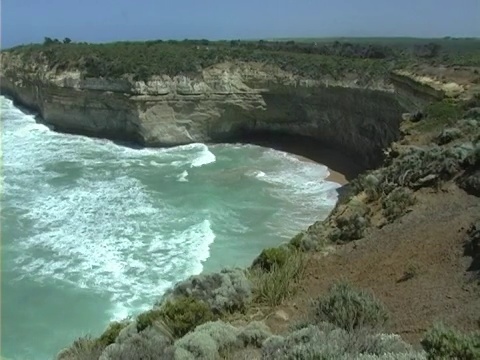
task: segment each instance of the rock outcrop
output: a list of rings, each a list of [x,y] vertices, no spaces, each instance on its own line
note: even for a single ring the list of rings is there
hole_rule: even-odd
[[[196,77],[158,75],[146,82],[133,80],[127,76],[121,79],[86,78],[78,71],[49,71],[43,63],[25,63],[18,55],[3,52],[0,76],[2,93],[10,96],[17,102],[38,112],[43,119],[59,131],[132,141],[147,146],[169,146],[195,142],[215,142],[232,141],[250,133],[268,132],[292,134],[310,137],[345,152],[367,167],[375,166],[382,157],[382,149],[399,137],[399,124],[403,110],[390,79],[370,79],[368,83],[351,74],[340,80],[328,78],[313,80],[286,72],[277,67],[255,63],[223,63],[205,69]]]

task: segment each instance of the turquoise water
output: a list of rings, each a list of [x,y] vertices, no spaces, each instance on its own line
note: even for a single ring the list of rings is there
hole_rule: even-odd
[[[324,180],[329,173],[325,166],[300,160],[293,155],[252,145],[214,145],[194,144],[166,149],[134,149],[120,146],[110,141],[54,132],[14,106],[10,100],[1,97],[3,175],[1,224],[2,252],[2,287],[1,318],[2,356],[14,359],[51,359],[62,348],[78,337],[88,333],[99,334],[112,319],[121,319],[150,307],[168,287],[180,280],[203,271],[214,271],[226,266],[246,266],[265,247],[276,245],[286,240],[318,219],[325,217],[335,204],[337,184]]]

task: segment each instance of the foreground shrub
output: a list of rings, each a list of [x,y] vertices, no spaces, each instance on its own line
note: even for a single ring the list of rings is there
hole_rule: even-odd
[[[413,192],[409,189],[402,187],[398,187],[388,194],[382,201],[383,215],[387,220],[392,221],[402,216],[407,210],[410,206],[414,205],[416,200]]]
[[[428,359],[456,359],[469,360],[480,359],[480,333],[463,334],[452,328],[448,328],[441,324],[438,324],[428,331],[421,343],[428,355]]]
[[[178,338],[183,336],[195,328],[199,325],[214,319],[214,314],[206,303],[191,297],[186,297],[182,296],[166,302],[161,309],[161,314],[165,323],[171,330],[174,337]]]
[[[327,242],[327,237],[326,237],[324,229],[322,229],[322,226],[316,225],[314,231],[312,226],[309,231],[300,233],[295,236],[290,240],[289,244],[293,249],[298,250],[304,252],[313,251],[321,249]]]
[[[229,312],[244,311],[247,305],[252,299],[252,294],[251,283],[247,278],[244,271],[240,269],[225,269],[218,273],[208,274],[202,274],[197,276],[193,276],[186,280],[179,283],[165,295],[164,300],[170,300],[182,296],[192,297],[206,303],[214,314],[218,315]]]
[[[240,331],[239,338],[242,342],[244,346],[250,346],[261,347],[263,342],[270,336],[271,336],[271,332],[269,328],[262,322],[257,321],[253,321],[248,324]]]
[[[440,182],[449,180],[460,171],[469,167],[473,163],[480,152],[474,144],[470,142],[456,145],[449,147],[432,146],[427,148],[421,148],[413,147],[403,153],[394,159],[390,165],[380,170],[374,172],[379,180],[379,186],[383,193],[388,194],[394,189],[399,186],[415,189],[435,185]]]
[[[317,322],[321,322],[325,321],[333,324],[347,331],[350,331],[361,328],[377,328],[383,326],[388,319],[388,312],[381,302],[375,298],[372,294],[364,290],[359,290],[352,288],[348,283],[338,283],[333,285],[327,295],[318,299],[313,302],[313,314]]]
[[[411,346],[402,341],[399,336],[382,334],[372,335],[359,334],[356,332],[348,332],[342,329],[326,324],[320,324],[320,326],[311,325],[307,327],[293,332],[284,337],[280,336],[272,336],[263,342],[262,351],[263,359],[267,360],[308,359],[408,359],[425,359],[424,354],[413,352]]]
[[[239,347],[241,343],[238,337],[240,332],[238,329],[229,324],[219,321],[206,323],[198,327],[195,331],[188,334],[174,344],[174,349],[175,359],[202,359],[209,360],[219,358],[219,353],[224,352],[236,347]]]
[[[152,325],[153,323],[162,317],[162,312],[160,309],[156,308],[142,313],[138,315],[136,322],[137,327],[137,331],[140,332]]]
[[[140,332],[149,327],[155,324],[159,328],[163,329],[164,335],[179,338],[195,328],[196,326],[214,319],[214,315],[209,306],[204,302],[195,298],[186,296],[181,296],[167,300],[161,307],[140,314],[137,319],[137,330]]]
[[[268,248],[263,250],[259,256],[253,261],[252,268],[259,268],[265,271],[270,271],[274,266],[281,267],[286,263],[291,252],[288,248],[283,246],[283,247]]]
[[[443,145],[451,142],[462,137],[462,135],[463,135],[461,130],[457,128],[447,128],[442,131],[439,136],[438,136],[436,141],[438,145]]]
[[[76,339],[70,347],[63,350],[57,355],[57,360],[97,360],[102,353],[104,346],[103,346],[95,340],[87,337]]]
[[[266,271],[257,268],[250,271],[249,276],[254,286],[254,297],[255,301],[272,306],[279,305],[282,301],[295,293],[298,281],[303,275],[305,270],[306,262],[305,256],[301,253],[293,250],[282,266],[274,264],[270,270]]]
[[[164,356],[166,348],[171,345],[171,341],[153,328],[149,328],[139,334],[135,334],[128,338],[124,343],[120,344],[114,343],[107,347],[102,354],[99,360],[147,360],[168,359]]]
[[[464,252],[465,255],[472,257],[472,262],[469,268],[470,271],[480,271],[480,220],[475,221],[477,222],[472,223],[470,227],[467,231],[464,247],[465,251]]]
[[[363,237],[366,230],[369,224],[368,218],[356,213],[348,216],[340,216],[335,219],[336,223],[336,227],[330,235],[330,239],[335,242],[347,242],[359,239]]]
[[[112,322],[105,331],[97,340],[97,341],[101,346],[105,347],[115,342],[116,339],[119,334],[128,324],[127,322]]]
[[[255,347],[257,348],[261,347],[264,340],[271,336],[271,332],[266,325],[260,322],[253,322],[242,328],[237,328],[227,323],[220,321],[209,322],[197,327],[195,330],[176,342],[173,346],[168,349],[167,353],[173,354],[173,357],[178,360],[195,359],[203,359],[208,360],[222,358],[227,358],[238,350]]]

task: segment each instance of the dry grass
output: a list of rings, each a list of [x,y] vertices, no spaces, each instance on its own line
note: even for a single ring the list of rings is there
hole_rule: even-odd
[[[254,298],[256,302],[265,304],[271,306],[275,306],[281,304],[283,300],[294,294],[296,290],[298,282],[304,275],[306,266],[306,258],[304,254],[293,250],[283,265],[274,264],[270,270],[266,271],[259,269],[252,269],[248,275],[254,286]]]

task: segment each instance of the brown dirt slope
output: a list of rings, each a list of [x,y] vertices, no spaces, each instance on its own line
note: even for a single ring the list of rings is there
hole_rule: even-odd
[[[306,276],[301,285],[301,289],[294,299],[283,306],[285,311],[290,314],[292,320],[300,320],[308,306],[309,299],[326,293],[330,285],[340,279],[346,279],[358,287],[369,289],[386,304],[391,313],[390,331],[400,334],[405,340],[418,344],[424,332],[434,322],[440,320],[464,330],[478,329],[480,317],[480,286],[467,271],[472,259],[463,255],[463,247],[466,231],[472,222],[480,213],[480,200],[453,186],[439,193],[427,190],[417,195],[419,201],[411,212],[398,221],[373,231],[367,238],[337,247],[335,252],[327,256],[317,256],[310,259]],[[405,273],[411,270],[413,278],[405,280]],[[271,325],[280,330],[279,325],[271,321]]]

